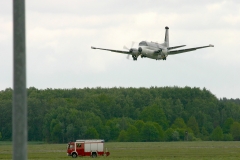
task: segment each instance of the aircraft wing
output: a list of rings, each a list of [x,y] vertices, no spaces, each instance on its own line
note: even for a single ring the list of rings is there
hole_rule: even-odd
[[[96,49],[109,51],[114,52],[126,54],[131,54],[131,52],[127,51],[116,50],[108,49],[101,48],[91,47],[92,49]]]
[[[170,50],[182,47],[185,47],[187,45],[182,45],[180,46],[169,47],[166,49]]]
[[[214,45],[213,45],[209,44],[211,45],[198,47],[192,48],[190,48],[178,50],[169,51],[168,54],[168,55],[172,55],[186,52],[193,51],[199,49],[210,47],[214,47]]]

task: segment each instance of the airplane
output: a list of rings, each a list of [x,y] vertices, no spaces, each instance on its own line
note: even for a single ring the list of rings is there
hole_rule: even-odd
[[[127,51],[116,50],[110,49],[101,48],[93,47],[93,46],[90,48],[95,49],[103,50],[120,53],[131,55],[132,55],[133,60],[136,61],[139,55],[142,58],[146,57],[147,58],[159,60],[166,60],[167,56],[169,55],[173,55],[181,53],[193,51],[199,49],[210,47],[214,47],[215,46],[210,44],[210,45],[192,48],[183,49],[177,50],[172,50],[174,49],[182,47],[184,47],[187,45],[184,45],[169,47],[169,31],[168,33],[169,27],[166,26],[165,29],[165,36],[164,43],[160,44],[156,42],[152,42],[142,41],[140,42],[138,48],[132,48],[132,47]],[[124,46],[124,49],[128,49],[128,48]]]

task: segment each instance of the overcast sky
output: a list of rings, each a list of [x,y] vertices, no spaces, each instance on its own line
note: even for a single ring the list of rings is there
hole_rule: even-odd
[[[199,1],[187,0],[131,0],[50,0],[26,0],[26,36],[27,58],[27,87],[35,87],[39,89],[57,88],[112,87],[149,87],[154,86],[161,87],[170,86],[206,88],[217,97],[240,98],[240,0],[203,0]],[[137,48],[139,42],[144,40],[162,43],[164,39],[165,26],[169,26],[170,46],[187,45],[185,48],[195,47],[213,44],[215,48],[207,48],[181,54],[168,56],[166,61],[158,61],[139,57],[137,61],[128,60],[124,54],[91,49],[91,46],[123,50],[124,44],[130,48],[132,41],[137,42],[133,46]],[[0,0],[0,91],[13,86],[13,49],[12,1]]]

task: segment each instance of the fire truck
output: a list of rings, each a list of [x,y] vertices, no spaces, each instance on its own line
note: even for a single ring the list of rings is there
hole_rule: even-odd
[[[76,140],[76,142],[69,142],[67,148],[67,155],[72,157],[75,158],[78,156],[92,156],[90,157],[94,158],[98,156],[105,156],[103,155],[109,156],[110,154],[111,153],[107,151],[107,147],[104,152],[104,140]]]

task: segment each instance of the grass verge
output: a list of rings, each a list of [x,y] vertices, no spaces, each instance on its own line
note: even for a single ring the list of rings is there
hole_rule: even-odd
[[[240,160],[240,142],[203,142],[196,142],[113,142],[105,143],[105,147],[107,147],[110,152],[110,157],[98,157],[98,159],[107,159],[130,160],[139,159],[148,160],[157,159],[170,160],[174,159],[183,160],[189,160],[193,159],[204,160]],[[32,142],[28,144],[28,159],[37,160],[42,160],[69,159],[73,159],[67,156],[66,151],[67,144],[48,144],[40,142]],[[12,142],[0,142],[0,159],[12,159]],[[80,159],[89,159],[89,157],[84,157]]]

